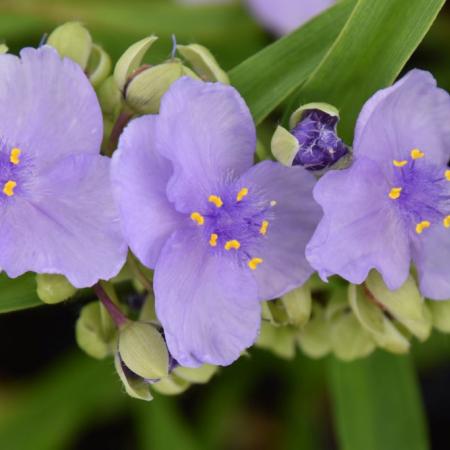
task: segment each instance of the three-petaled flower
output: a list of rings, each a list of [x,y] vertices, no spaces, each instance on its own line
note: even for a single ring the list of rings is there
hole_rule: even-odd
[[[252,166],[256,142],[255,128],[249,110],[235,88],[183,78],[173,84],[163,98],[159,116],[145,116],[132,121],[121,137],[118,150],[113,157],[112,173],[116,197],[120,208],[124,233],[131,249],[146,266],[155,269],[154,282],[157,315],[162,324],[170,352],[182,366],[198,366],[205,363],[226,365],[238,358],[241,352],[255,341],[260,324],[260,301],[276,297],[304,283],[312,271],[304,256],[305,247],[319,219],[320,209],[311,198],[315,178],[301,167],[288,168],[268,161]]]
[[[415,264],[419,277],[421,291],[424,296],[437,300],[450,298],[450,171],[448,165],[450,157],[450,95],[436,87],[436,82],[429,73],[414,69],[393,86],[378,92],[366,103],[358,119],[355,135],[353,166],[347,170],[328,172],[317,184],[314,195],[324,210],[324,216],[307,248],[307,258],[323,278],[336,273],[354,283],[362,283],[372,268],[380,271],[389,289],[397,289],[405,282],[410,270],[411,259]]]

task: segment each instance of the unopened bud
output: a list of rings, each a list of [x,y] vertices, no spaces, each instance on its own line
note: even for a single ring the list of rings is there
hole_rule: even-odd
[[[111,59],[109,55],[99,46],[95,44],[93,44],[90,56],[87,65],[86,69],[86,73],[91,83],[95,88],[99,86],[110,74],[112,66]]]
[[[0,55],[3,54],[7,53],[9,49],[7,45],[5,44],[0,44]]]
[[[288,326],[276,326],[264,320],[261,324],[260,334],[256,344],[259,347],[270,351],[279,357],[285,359],[291,359],[295,356],[296,340],[296,329]]]
[[[37,291],[37,295],[44,303],[51,304],[56,304],[68,299],[76,293],[76,289],[63,275],[53,274],[36,274]]]
[[[444,333],[450,333],[450,300],[446,301],[428,301],[427,305],[431,313],[432,319],[433,324],[436,329]]]

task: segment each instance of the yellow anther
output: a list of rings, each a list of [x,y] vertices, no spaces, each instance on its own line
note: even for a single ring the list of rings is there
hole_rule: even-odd
[[[416,148],[411,151],[411,158],[414,160],[419,159],[424,157],[426,155],[423,152]]]
[[[3,193],[8,196],[13,196],[14,194],[14,190],[17,184],[15,181],[9,180],[11,181],[6,182],[3,188]]]
[[[252,258],[248,263],[249,268],[252,270],[256,270],[257,266],[263,262],[263,260],[264,259],[255,257],[256,258]]]
[[[224,248],[228,251],[232,249],[236,249],[236,250],[240,248],[240,242],[236,240],[231,240],[226,242]]]
[[[400,197],[402,190],[402,188],[400,187],[393,187],[389,193],[389,197],[394,200],[398,199]]]
[[[277,201],[276,200],[272,200],[271,202],[270,200],[270,206],[273,207],[277,205]]]
[[[450,170],[446,170],[445,173],[445,177],[447,181],[450,181]]]
[[[422,234],[423,231],[431,226],[431,223],[428,221],[422,221],[416,225],[416,233],[418,234]]]
[[[267,220],[263,220],[261,226],[259,230],[260,234],[265,235],[267,234],[268,226],[269,226],[269,222]]]
[[[238,202],[242,201],[243,198],[247,195],[249,191],[248,188],[244,187],[238,193],[236,199]]]
[[[210,237],[209,243],[212,247],[216,247],[217,245],[218,235],[216,233],[212,233]]]
[[[212,203],[218,208],[220,208],[223,204],[223,203],[222,199],[218,196],[214,195],[210,195],[208,198],[208,201]]]
[[[403,166],[407,165],[408,161],[406,160],[393,160],[393,165],[396,167],[405,167]]]
[[[450,228],[450,215],[446,216],[443,220],[443,224],[445,228]]]
[[[191,219],[199,225],[203,225],[204,223],[204,218],[201,214],[197,212],[193,212],[190,216]]]
[[[20,163],[20,159],[21,151],[19,148],[14,148],[11,150],[10,157],[10,161],[11,163],[16,165]]]

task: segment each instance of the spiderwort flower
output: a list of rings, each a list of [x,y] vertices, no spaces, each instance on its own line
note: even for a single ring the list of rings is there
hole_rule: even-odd
[[[28,48],[21,51],[20,58],[9,54],[0,55],[0,265],[11,278],[29,272],[64,274],[75,287],[85,287],[93,284],[100,278],[110,278],[116,274],[125,261],[126,249],[121,236],[118,216],[112,197],[109,178],[109,159],[98,155],[102,136],[102,116],[94,91],[79,66],[69,59],[61,59],[55,50],[49,47],[37,49]]]
[[[380,272],[390,290],[399,289],[408,277],[411,259],[415,264],[418,272],[421,292],[424,296],[434,299],[448,299],[450,295],[450,265],[448,261],[450,251],[450,171],[447,165],[450,158],[450,95],[438,88],[431,74],[414,69],[391,87],[378,92],[365,104],[357,122],[354,145],[354,163],[348,170],[328,172],[317,184],[314,195],[324,211],[324,216],[307,248],[307,258],[323,278],[333,274],[338,274],[355,284],[363,283],[372,267]]]
[[[234,88],[218,83],[206,83],[184,77],[174,83],[162,99],[159,116],[145,116],[134,120],[124,131],[113,159],[112,174],[116,197],[119,204],[125,236],[132,250],[144,265],[155,269],[154,282],[157,315],[163,326],[166,340],[171,354],[182,366],[196,367],[204,363],[226,365],[238,358],[241,352],[255,342],[260,322],[260,301],[277,297],[302,284],[311,275],[311,269],[304,257],[305,246],[319,218],[319,209],[312,199],[313,176],[300,167],[289,168],[267,161],[252,167],[256,141],[255,128],[247,106]]]

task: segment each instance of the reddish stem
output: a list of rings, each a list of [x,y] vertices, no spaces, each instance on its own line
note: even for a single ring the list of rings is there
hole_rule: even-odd
[[[121,327],[127,323],[128,319],[114,303],[110,298],[100,283],[94,285],[93,289],[99,299],[107,310],[109,314],[117,326]]]

